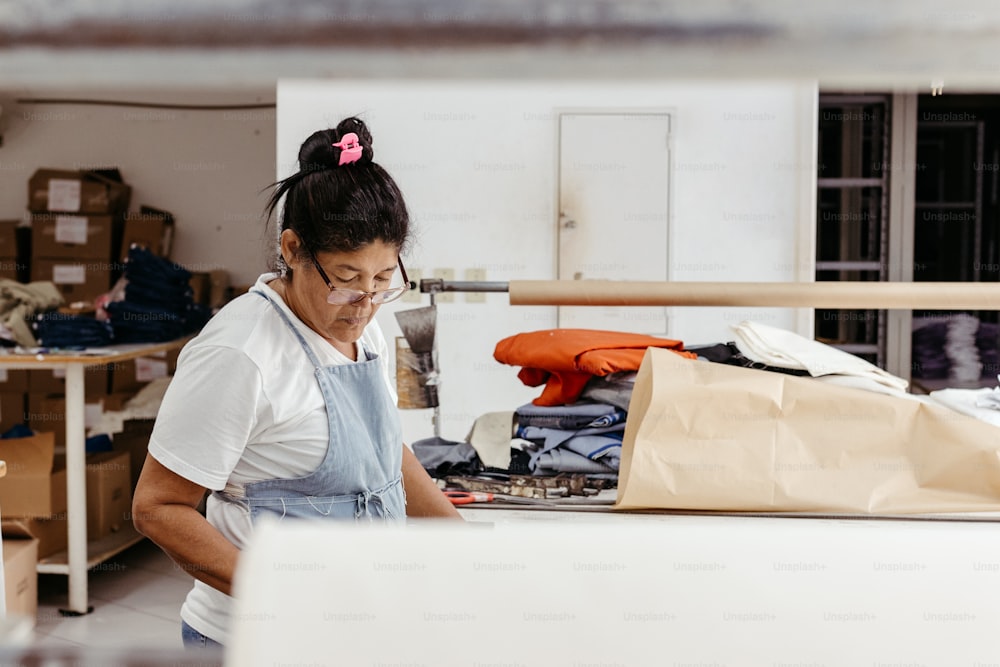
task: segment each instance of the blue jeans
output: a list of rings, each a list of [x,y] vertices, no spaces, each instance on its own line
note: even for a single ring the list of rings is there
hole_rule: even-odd
[[[182,638],[185,648],[205,648],[220,649],[224,646],[202,634],[182,620]]]

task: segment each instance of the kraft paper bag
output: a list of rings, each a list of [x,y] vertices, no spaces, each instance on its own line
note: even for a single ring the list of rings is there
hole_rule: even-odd
[[[616,509],[648,508],[728,511],[893,514],[1000,511],[1000,428],[946,408],[921,401],[824,383],[815,379],[683,358],[668,351],[648,349],[637,375],[624,434]]]

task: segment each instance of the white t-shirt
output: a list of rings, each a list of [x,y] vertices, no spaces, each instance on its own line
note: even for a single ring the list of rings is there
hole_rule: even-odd
[[[329,429],[324,401],[311,364],[300,343],[271,304],[255,292],[263,292],[279,305],[309,344],[323,366],[355,363],[298,319],[267,284],[277,274],[263,274],[250,291],[227,304],[180,353],[176,371],[161,404],[149,444],[149,453],[167,469],[207,489],[238,492],[246,482],[308,475],[320,465],[328,449]],[[232,598],[197,580],[180,613],[183,620],[208,637],[224,643]],[[242,506],[208,497],[206,511],[208,521],[238,547],[242,549],[252,530],[250,515]],[[387,360],[387,346],[380,327],[373,319],[359,339],[363,348]],[[381,367],[391,396],[397,399],[384,362]]]

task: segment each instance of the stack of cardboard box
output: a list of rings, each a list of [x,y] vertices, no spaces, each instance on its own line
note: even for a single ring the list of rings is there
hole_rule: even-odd
[[[130,186],[123,182],[117,170],[87,171],[72,171],[40,168],[28,181],[29,209],[31,213],[31,279],[53,281],[62,293],[67,303],[90,303],[109,290],[115,273],[120,273],[117,256],[131,192]]]
[[[16,613],[33,616],[37,601],[33,581],[37,561],[66,549],[68,533],[65,458],[56,453],[55,439],[52,432],[40,432],[29,437],[13,439],[0,439],[0,459],[6,462],[6,475],[0,478],[0,530],[3,536],[5,576],[9,567],[19,583],[7,589],[8,614],[12,611],[10,605],[14,604]],[[86,471],[88,540],[96,540],[123,529],[131,523],[131,471],[129,454],[124,452],[103,452],[87,455]]]

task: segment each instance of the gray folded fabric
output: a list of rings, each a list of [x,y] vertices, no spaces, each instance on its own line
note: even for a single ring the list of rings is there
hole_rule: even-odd
[[[596,376],[587,382],[581,394],[579,399],[611,405],[627,412],[634,387],[636,372],[620,372],[604,376]]]
[[[532,403],[528,403],[517,408],[515,414],[519,426],[530,426],[561,429],[577,429],[589,427],[607,426],[624,420],[624,412],[612,405],[599,403],[578,403],[554,406],[537,406]]]
[[[588,474],[611,473],[617,473],[619,469],[599,461],[595,461],[576,453],[563,448],[557,448],[543,453],[530,466],[533,474],[579,473]]]
[[[431,437],[412,442],[412,449],[417,459],[428,473],[435,477],[442,477],[453,474],[458,475],[470,475],[479,472],[483,467],[476,450],[468,443],[448,440],[438,437]]]

